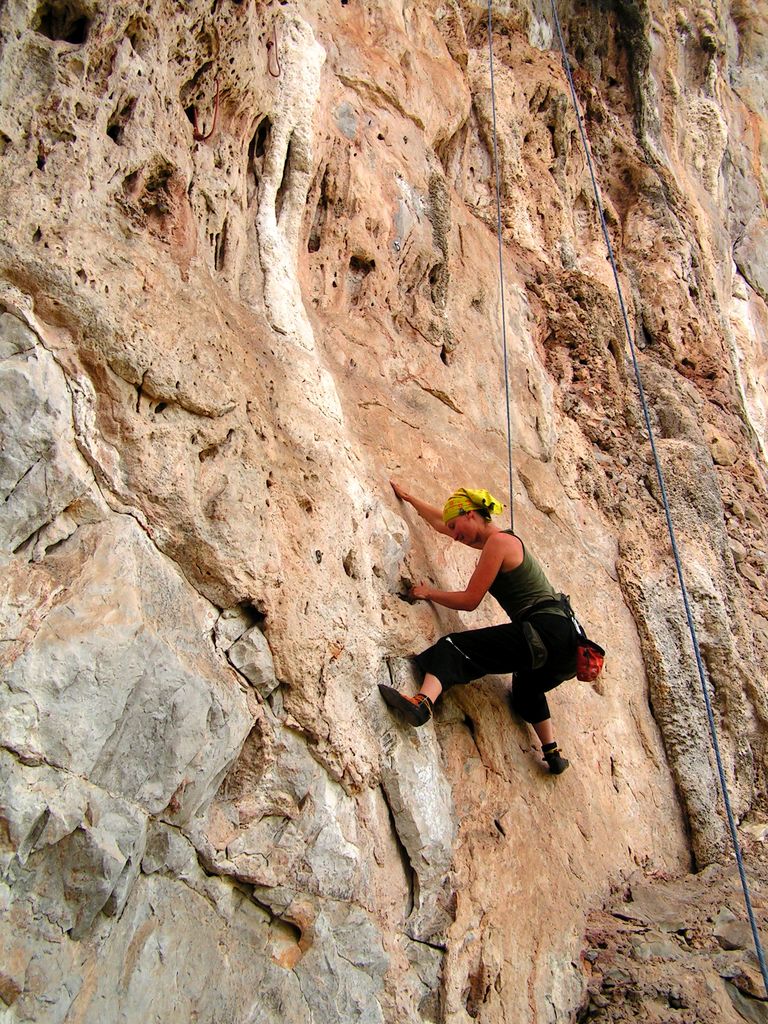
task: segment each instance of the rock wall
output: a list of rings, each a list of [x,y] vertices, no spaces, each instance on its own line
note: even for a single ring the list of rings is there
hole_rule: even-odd
[[[495,70],[515,478],[514,524],[610,654],[599,683],[567,682],[552,698],[558,737],[573,765],[559,780],[542,773],[530,732],[508,709],[505,679],[488,679],[445,696],[433,725],[410,732],[380,704],[377,682],[415,686],[408,656],[448,629],[500,621],[488,601],[471,617],[403,600],[417,578],[459,588],[471,570],[472,554],[446,545],[393,498],[391,476],[438,505],[455,486],[474,483],[506,498],[506,436],[485,5],[469,0],[200,1],[7,0],[0,10],[0,537],[2,541],[0,994],[9,1022],[196,1020],[203,1022],[569,1021],[588,997],[579,955],[587,914],[630,872],[677,873],[726,859],[727,839],[695,668],[612,280],[547,3],[494,3]],[[682,553],[735,809],[740,820],[766,814],[766,445],[768,441],[764,13],[761,5],[621,0],[558,5],[599,177]]]

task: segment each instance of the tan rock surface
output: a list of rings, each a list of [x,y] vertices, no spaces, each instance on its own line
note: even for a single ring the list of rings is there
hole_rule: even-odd
[[[610,655],[601,681],[567,683],[552,696],[558,737],[573,765],[559,780],[541,771],[528,730],[509,713],[505,679],[454,690],[422,733],[409,733],[379,702],[378,681],[415,686],[406,657],[449,629],[501,621],[489,598],[471,617],[402,600],[418,578],[459,588],[473,565],[395,501],[390,476],[437,504],[455,486],[474,482],[506,498],[506,441],[485,5],[474,0],[281,3],[13,0],[0,9],[0,487],[3,797],[0,994],[10,1021],[199,1020],[566,1022],[586,1003],[578,954],[587,913],[632,872],[676,874],[727,859],[727,838],[701,699],[652,464],[584,158],[546,3],[493,6],[517,528]],[[762,5],[632,3],[560,6],[673,512],[735,810],[740,818],[766,811],[766,497],[765,64]]]
[[[578,1020],[605,1024],[641,1020],[656,1024],[673,1019],[686,1024],[735,1024],[765,1020],[768,1008],[736,865],[711,865],[698,875],[673,879],[661,877],[650,882],[635,876],[608,903],[605,910],[591,915],[582,960],[589,980],[587,998]],[[746,829],[741,833],[752,885],[753,906],[759,921],[765,921],[766,857],[762,841],[754,843]]]

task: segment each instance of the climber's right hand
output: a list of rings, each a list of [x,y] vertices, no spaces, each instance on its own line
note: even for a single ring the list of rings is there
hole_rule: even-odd
[[[394,480],[390,480],[390,484],[397,498],[400,500],[408,502],[412,502],[411,496],[401,487]]]

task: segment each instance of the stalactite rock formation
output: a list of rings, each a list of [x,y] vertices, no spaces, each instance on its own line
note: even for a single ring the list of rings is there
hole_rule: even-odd
[[[0,1004],[8,1022],[196,1021],[247,1024],[612,1021],[641,1004],[647,1020],[750,1019],[764,1008],[747,953],[724,957],[743,912],[723,887],[726,907],[686,918],[671,940],[649,891],[695,906],[693,891],[728,879],[729,838],[701,692],[621,316],[549,3],[492,3],[495,95],[490,88],[486,5],[474,0],[191,0],[9,0],[0,7],[0,828]],[[758,910],[765,908],[766,773],[768,332],[765,12],[761,4],[598,0],[558,5],[676,529],[734,811],[756,871]],[[411,656],[447,631],[503,621],[489,598],[471,615],[407,599],[415,581],[463,589],[476,556],[434,533],[391,491],[390,478],[438,506],[456,486],[485,486],[509,505],[493,136],[495,104],[516,528],[609,656],[599,681],[565,683],[551,695],[557,737],[572,766],[558,779],[546,773],[530,730],[509,710],[508,679],[489,678],[446,693],[429,725],[412,731],[380,701],[378,683],[418,688]],[[674,993],[665,980],[683,953],[692,984]]]

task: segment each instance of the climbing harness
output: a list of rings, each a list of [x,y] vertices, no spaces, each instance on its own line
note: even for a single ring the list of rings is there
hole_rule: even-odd
[[[503,249],[500,184],[498,153],[492,35],[492,23],[491,0],[488,0],[488,24],[489,58],[491,92],[493,149],[496,193],[498,253],[503,359],[506,407],[509,491],[510,528],[514,530],[513,485],[512,446],[509,373],[509,367],[507,341],[503,267]]]
[[[560,608],[571,621],[576,634],[576,678],[580,681],[594,682],[603,670],[606,651],[598,644],[589,638],[574,612],[568,595],[560,594],[556,596],[540,600],[525,611],[521,618],[523,628],[534,662],[533,667],[537,669],[536,660],[536,646],[543,647],[544,660],[547,656],[547,652],[529,619],[541,612],[555,607]]]
[[[755,917],[723,766],[717,730],[686,585],[662,468],[657,450],[647,402],[644,392],[636,350],[625,305],[613,249],[607,227],[602,203],[563,36],[555,1],[551,0],[552,13],[562,54],[563,67],[567,77],[570,93],[589,170],[605,243],[612,269],[625,330],[659,485],[681,593],[700,681],[728,824],[742,887],[747,912],[766,993],[768,994],[768,972]],[[489,35],[491,4],[489,0]]]

